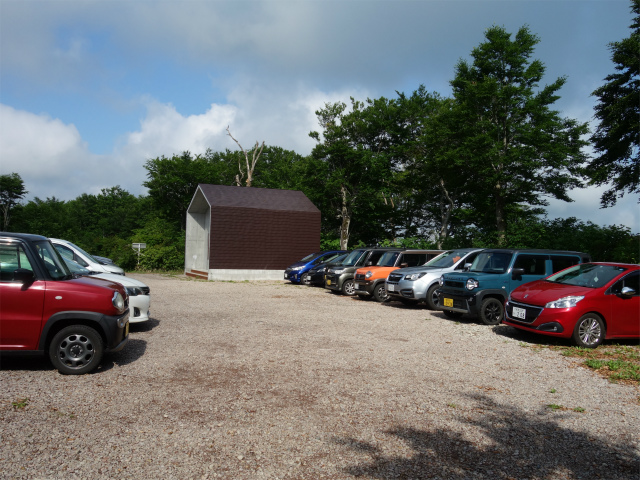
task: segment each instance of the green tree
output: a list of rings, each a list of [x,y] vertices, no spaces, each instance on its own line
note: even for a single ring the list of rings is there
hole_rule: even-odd
[[[522,27],[512,41],[511,36],[504,28],[494,26],[486,31],[486,41],[472,51],[473,64],[460,60],[457,65],[455,78],[451,83],[457,105],[458,123],[464,147],[467,171],[472,171],[475,179],[473,206],[479,220],[484,212],[491,211],[499,244],[503,244],[506,238],[509,208],[517,204],[539,206],[547,204],[544,195],[571,202],[566,191],[583,185],[578,177],[586,157],[581,150],[585,143],[580,136],[588,132],[587,125],[572,119],[563,119],[551,106],[560,98],[555,93],[565,84],[566,78],[562,77],[537,90],[546,69],[541,61],[531,59],[538,37],[530,33],[528,27]]]
[[[235,173],[235,164],[229,161],[232,152],[227,151],[225,155],[208,151],[203,155],[197,155],[193,157],[189,152],[185,152],[181,155],[168,158],[164,156],[148,160],[145,164],[148,179],[142,184],[147,188],[155,210],[169,221],[174,223],[183,230],[186,226],[186,212],[199,183],[224,184],[232,184]],[[236,156],[232,162],[237,162]]]
[[[632,33],[628,38],[609,44],[616,72],[605,78],[606,83],[591,94],[599,98],[595,110],[595,116],[600,122],[591,140],[598,155],[591,161],[587,169],[591,185],[610,185],[609,189],[603,193],[600,204],[604,207],[613,206],[625,193],[640,194],[640,0],[632,0],[632,11],[635,16],[631,25]]]
[[[14,220],[15,231],[32,233],[55,238],[65,238],[64,234],[71,230],[72,220],[70,216],[67,203],[54,197],[48,198],[45,200],[36,197],[24,205],[20,205],[15,211]]]
[[[453,99],[443,98],[436,93],[428,93],[422,85],[409,97],[400,93],[397,102],[402,111],[401,122],[405,134],[396,147],[402,162],[402,168],[399,174],[403,188],[403,208],[397,213],[408,216],[405,222],[405,236],[409,237],[419,235],[428,238],[435,238],[437,247],[442,248],[448,237],[458,225],[473,186],[473,171],[467,168],[470,155],[464,151],[460,138],[459,127],[455,114],[456,104]]]
[[[369,100],[364,103],[352,99],[350,112],[344,102],[326,103],[325,108],[316,112],[319,123],[323,130],[321,141],[319,132],[311,132],[310,136],[318,141],[312,152],[312,156],[316,161],[318,171],[322,173],[321,182],[326,191],[329,215],[339,220],[340,249],[347,249],[352,231],[352,221],[356,218],[360,220],[360,234],[365,242],[385,238],[384,229],[389,227],[393,207],[390,203],[390,199],[394,192],[391,147],[394,135],[392,127],[398,124],[389,118],[393,115],[393,106],[387,99]],[[364,232],[373,224],[375,229]],[[370,221],[374,217],[378,222]]]
[[[0,175],[0,210],[3,216],[3,220],[2,227],[3,231],[7,231],[12,211],[12,210],[24,197],[28,192],[25,188],[24,183],[19,174],[15,173]]]

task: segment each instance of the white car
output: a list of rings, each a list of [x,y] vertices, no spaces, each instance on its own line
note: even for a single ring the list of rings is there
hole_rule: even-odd
[[[102,263],[85,251],[76,245],[68,241],[54,238],[50,238],[50,240],[58,252],[66,259],[72,260],[93,273],[108,273],[120,275],[125,275],[124,270],[116,265],[107,263]]]
[[[90,276],[93,278],[99,278],[119,283],[124,286],[129,298],[129,308],[130,310],[129,323],[137,323],[149,320],[150,310],[150,289],[147,285],[140,281],[126,276],[108,273],[95,273],[85,268],[76,262],[62,255],[61,255],[73,275]]]

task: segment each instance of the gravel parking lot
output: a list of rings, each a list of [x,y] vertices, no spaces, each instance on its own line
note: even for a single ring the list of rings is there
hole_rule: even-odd
[[[130,341],[123,351],[107,356],[101,368],[89,376],[62,376],[42,358],[2,358],[0,373],[0,479],[136,479],[265,478],[272,479],[425,478],[448,479],[636,479],[640,478],[640,392],[637,386],[613,384],[553,350],[528,348],[546,339],[521,333],[505,326],[487,327],[470,320],[452,321],[437,312],[334,295],[325,290],[276,282],[206,282],[166,276],[131,274],[152,287],[152,321],[132,326]]]

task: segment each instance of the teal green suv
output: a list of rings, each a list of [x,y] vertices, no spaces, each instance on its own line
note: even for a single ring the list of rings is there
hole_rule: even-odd
[[[567,251],[543,250],[488,249],[479,253],[467,271],[447,273],[441,276],[439,282],[440,288],[436,291],[438,298],[437,308],[450,318],[458,318],[465,314],[477,315],[483,323],[489,325],[496,325],[501,323],[504,317],[504,304],[512,290],[521,285],[547,276],[574,265],[592,261],[587,253]]]

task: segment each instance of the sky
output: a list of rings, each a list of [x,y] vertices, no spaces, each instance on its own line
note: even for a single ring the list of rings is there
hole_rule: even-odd
[[[423,84],[427,90],[449,97],[456,63],[461,59],[471,62],[470,52],[485,40],[484,32],[495,24],[514,34],[525,25],[541,39],[533,55],[547,66],[541,87],[564,75],[568,78],[555,105],[561,116],[595,125],[593,92],[614,69],[608,43],[629,37],[632,17],[630,0],[167,0],[0,0],[0,174],[19,173],[29,193],[26,198],[70,200],[84,193],[94,194],[117,185],[135,195],[145,195],[146,160],[188,151],[193,154],[238,149],[225,128],[248,150],[258,141],[307,155],[315,145],[308,132],[320,130],[315,111],[332,102],[384,97],[395,98],[397,92],[411,93]],[[572,217],[604,226],[621,225],[640,233],[639,199],[626,195],[614,208],[600,209],[599,198],[605,187],[571,190],[572,203],[552,200],[547,210],[549,219]]]

